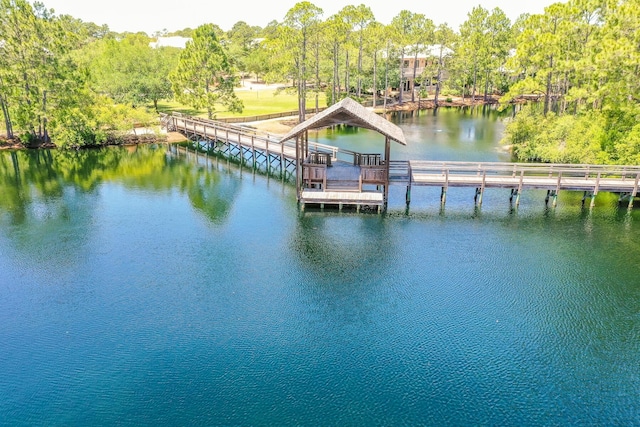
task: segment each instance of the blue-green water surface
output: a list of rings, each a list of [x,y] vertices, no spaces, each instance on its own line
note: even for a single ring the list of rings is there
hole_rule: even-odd
[[[481,210],[473,207],[473,192],[452,190],[445,209],[441,209],[437,190],[416,190],[409,210],[405,208],[403,188],[392,191],[389,213],[382,215],[297,210],[293,186],[222,162],[169,157],[161,146],[68,153],[52,151],[0,153],[0,425],[640,425],[640,211],[618,208],[616,195],[599,194],[595,210],[581,209],[581,194],[562,193],[557,209],[545,209],[543,192],[525,193],[517,210],[510,206],[505,190],[488,192]],[[408,135],[419,125],[427,133],[411,137],[407,150],[424,150],[426,158],[467,153],[456,159],[501,160],[504,153],[496,147],[502,125],[463,139],[464,115],[446,127],[428,114],[401,122]],[[449,131],[450,143],[437,139]]]

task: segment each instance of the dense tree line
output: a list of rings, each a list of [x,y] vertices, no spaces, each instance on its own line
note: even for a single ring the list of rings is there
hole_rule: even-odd
[[[506,102],[521,94],[539,93],[544,101],[540,107],[529,107],[519,113],[507,127],[505,141],[513,146],[513,153],[518,159],[551,162],[576,162],[640,164],[640,0],[571,0],[549,6],[542,15],[530,16],[522,22],[515,55],[509,61],[508,65],[518,77],[504,98]]]
[[[180,102],[205,111],[213,118],[217,107],[239,112],[243,107],[232,88],[248,76],[268,82],[287,83],[298,95],[302,120],[307,99],[315,99],[317,108],[322,91],[330,105],[345,97],[388,101],[386,88],[394,88],[398,102],[429,96],[438,105],[443,93],[462,95],[475,100],[501,94],[503,106],[524,96],[539,95],[541,106],[522,109],[508,125],[504,141],[513,146],[514,155],[521,160],[613,162],[637,163],[640,159],[639,95],[640,34],[640,0],[573,0],[548,6],[542,15],[523,15],[512,23],[502,10],[474,7],[457,31],[444,24],[438,26],[426,15],[403,10],[386,25],[379,23],[367,5],[349,5],[328,18],[320,8],[306,0],[291,7],[281,22],[273,21],[263,28],[239,21],[228,32],[213,24],[171,32],[114,34],[106,27],[55,14],[40,3],[29,4],[26,0],[0,0],[0,103],[8,136],[17,131],[28,139],[46,140],[50,136],[69,145],[104,141],[110,130],[126,128],[133,122],[147,121],[146,106],[157,107],[159,100],[174,97]],[[149,47],[155,37],[172,35],[192,38],[185,49]],[[427,52],[431,55],[425,63],[417,61]]]

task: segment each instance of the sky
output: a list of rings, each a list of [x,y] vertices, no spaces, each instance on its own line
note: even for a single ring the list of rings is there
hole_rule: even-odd
[[[230,29],[237,21],[244,21],[248,24],[263,27],[273,20],[281,22],[289,9],[296,4],[295,0],[131,0],[40,0],[49,9],[54,9],[57,15],[67,14],[87,22],[93,22],[100,25],[107,24],[112,31],[121,32],[127,31],[134,32],[143,31],[150,35],[157,31],[167,30],[171,32],[189,27],[195,28],[202,24],[211,23],[217,24],[225,31]],[[355,0],[351,2],[343,0],[316,0],[310,2],[324,10],[323,18],[327,18],[349,4],[358,5],[363,3],[371,8],[377,21],[386,24],[403,9],[416,13],[423,13],[437,25],[447,22],[455,31],[466,19],[472,8],[479,5],[489,10],[499,6],[513,22],[522,13],[542,13],[545,7],[560,0],[446,0],[442,1],[430,0]]]

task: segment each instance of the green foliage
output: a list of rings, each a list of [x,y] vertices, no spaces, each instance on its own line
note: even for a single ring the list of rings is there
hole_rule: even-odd
[[[257,35],[260,31],[260,27],[252,27],[243,21],[238,21],[227,34],[228,43],[226,47],[231,65],[243,75],[251,71],[250,62],[250,58],[253,51],[258,49],[260,45],[256,40]],[[254,60],[253,67],[257,65]]]
[[[638,123],[640,116],[640,85],[638,77],[640,58],[640,3],[636,0],[616,2],[571,0],[566,3],[555,4],[546,8],[544,14],[528,16],[519,21],[518,49],[508,66],[520,77],[503,99],[505,103],[520,95],[539,94],[544,98],[543,111],[535,114],[525,109],[507,128],[506,141],[513,145],[514,154],[520,159],[535,159],[553,161],[639,164]]]
[[[86,146],[103,145],[107,140],[107,135],[105,131],[100,129],[98,121],[94,115],[94,111],[91,109],[78,108],[76,107],[65,110],[65,114],[60,114],[53,123],[52,134],[52,138],[60,148],[76,148]]]
[[[243,105],[234,93],[235,79],[225,51],[217,38],[215,26],[211,24],[205,24],[195,30],[192,41],[188,43],[185,49],[181,52],[177,67],[169,76],[175,96],[180,102],[198,108],[207,108],[208,118],[212,118],[217,104],[223,104],[231,111],[242,111]]]
[[[56,145],[62,148],[77,148],[85,146],[94,146],[121,142],[126,135],[132,133],[135,127],[150,127],[157,123],[157,115],[149,113],[145,108],[135,108],[129,105],[113,103],[112,99],[105,97],[95,97],[91,106],[86,105],[82,106],[77,105],[62,110],[51,123],[51,136]]]
[[[158,100],[172,97],[171,83],[167,77],[177,64],[179,49],[170,47],[150,48],[151,39],[143,34],[128,34],[120,39],[109,38],[97,41],[83,49],[81,57],[85,59],[91,73],[93,86],[95,90],[110,97],[116,102],[137,105],[143,105],[149,103],[157,104]]]
[[[496,8],[490,12],[478,5],[468,15],[468,19],[461,25],[458,42],[455,46],[455,54],[450,68],[451,80],[450,85],[456,87],[458,91],[464,94],[468,93],[474,97],[481,92],[486,96],[496,91],[504,91],[510,82],[505,75],[505,65],[510,50],[513,46],[513,33],[510,21],[501,9]]]
[[[54,17],[52,11],[45,9],[42,4],[36,3],[32,6],[24,0],[0,0],[0,38],[2,42],[0,60],[0,102],[5,120],[6,131],[11,134],[14,127],[23,134],[34,140],[48,140],[47,122],[54,116],[59,107],[73,101],[84,85],[84,78],[68,54],[78,44],[77,35],[68,31],[65,22]]]
[[[545,116],[540,108],[526,107],[507,123],[503,143],[511,145],[513,154],[518,160],[563,163],[616,164],[640,164],[640,114],[631,112],[627,113],[612,110],[607,112],[595,111],[585,111],[576,115],[565,115],[559,116],[551,112]]]

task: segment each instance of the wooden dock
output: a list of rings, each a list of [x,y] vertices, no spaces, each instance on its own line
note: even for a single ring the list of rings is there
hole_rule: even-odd
[[[302,172],[301,203],[335,207],[352,206],[358,208],[369,206],[380,210],[386,203],[383,187],[388,185],[406,186],[406,204],[411,203],[411,189],[415,186],[441,187],[440,202],[445,205],[448,189],[458,187],[475,188],[474,202],[481,206],[486,188],[510,189],[509,198],[517,206],[524,190],[538,189],[547,190],[546,202],[556,206],[559,191],[584,191],[583,203],[590,199],[589,206],[594,207],[598,192],[619,193],[621,201],[627,201],[630,209],[638,193],[640,178],[640,166],[623,166],[486,162],[449,162],[418,160],[391,160],[388,165],[375,153],[360,153],[310,141],[308,145],[309,155],[301,166]],[[296,143],[292,141],[282,143],[279,135],[271,135],[246,127],[230,125],[220,122],[174,114],[162,116],[163,125],[169,130],[181,132],[205,149],[228,158],[235,159],[271,174],[276,173],[287,179],[294,177],[298,166],[296,160]]]
[[[476,189],[476,203],[481,204],[484,192],[487,188],[502,188],[511,190],[510,198],[518,205],[522,191],[529,189],[538,189],[547,190],[547,202],[552,198],[554,207],[557,202],[557,195],[561,190],[582,191],[591,199],[590,206],[594,207],[597,194],[601,191],[619,193],[622,198],[628,198],[630,207],[638,193],[640,177],[640,167],[636,166],[585,165],[559,164],[513,163],[487,162],[446,162],[424,161],[409,161],[405,162],[395,162],[394,175],[390,175],[390,183],[407,184],[407,202],[410,202],[410,191],[412,186],[434,186],[442,188],[441,201],[445,204],[447,192],[450,187],[470,187]]]

